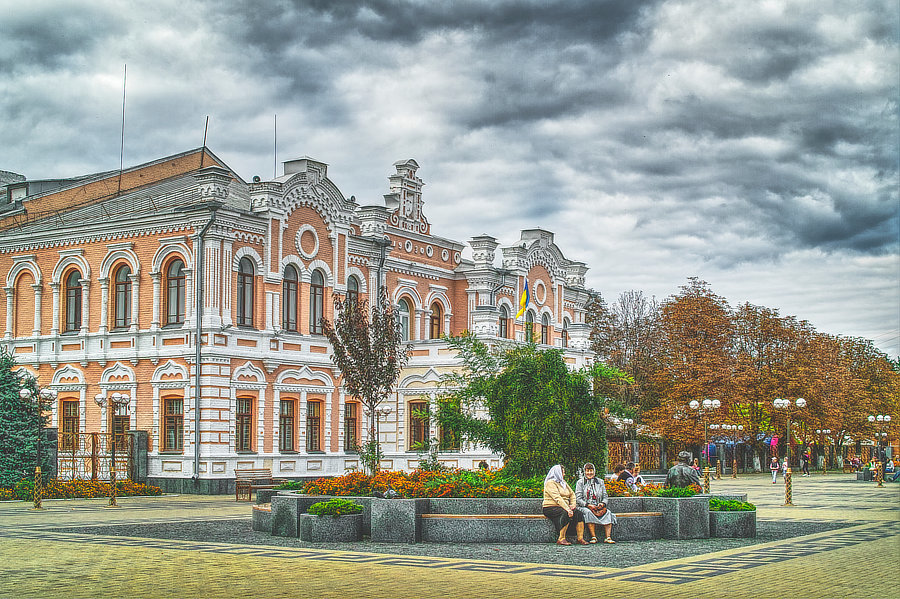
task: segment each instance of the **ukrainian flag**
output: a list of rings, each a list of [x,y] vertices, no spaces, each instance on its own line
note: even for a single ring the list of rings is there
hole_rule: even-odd
[[[530,300],[530,297],[527,278],[526,278],[524,289],[521,295],[519,305],[520,303],[520,309],[516,315],[516,320],[523,315],[525,311]]]

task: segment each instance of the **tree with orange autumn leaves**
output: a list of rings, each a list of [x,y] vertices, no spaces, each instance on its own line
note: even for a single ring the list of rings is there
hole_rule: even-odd
[[[636,305],[634,291],[610,306],[598,299],[589,315],[594,326],[593,347],[599,358],[635,377],[634,385],[613,391],[621,402],[632,407],[643,432],[680,444],[700,445],[704,434],[697,412],[687,407],[691,400],[718,399],[722,404],[707,421],[744,425],[743,440],[763,455],[766,439],[775,434],[784,441],[787,414],[772,407],[774,398],[806,398],[807,406],[792,413],[794,444],[818,444],[816,429],[830,429],[839,454],[844,438],[870,439],[874,430],[866,419],[867,414],[891,414],[896,423],[900,414],[900,374],[896,364],[868,340],[819,333],[807,322],[766,307],[743,304],[735,310],[705,282],[694,278],[651,311],[644,304],[642,318],[623,319],[623,310]],[[636,324],[644,324],[639,336],[634,330]],[[617,324],[627,330],[615,332]]]

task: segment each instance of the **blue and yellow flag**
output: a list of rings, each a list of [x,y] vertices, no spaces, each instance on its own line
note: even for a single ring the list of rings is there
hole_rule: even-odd
[[[530,297],[527,278],[526,278],[524,289],[521,295],[519,305],[520,303],[520,309],[516,315],[516,320],[523,315],[525,311],[530,300]]]

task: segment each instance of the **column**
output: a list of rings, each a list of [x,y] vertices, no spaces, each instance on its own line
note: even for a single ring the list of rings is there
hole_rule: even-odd
[[[33,284],[32,288],[34,292],[34,321],[33,336],[38,337],[41,333],[41,313],[42,291],[42,284]]]
[[[157,330],[160,325],[161,303],[161,272],[150,273],[153,289],[153,301],[152,305],[151,330]]]
[[[139,328],[139,313],[140,281],[139,274],[132,274],[128,276],[132,286],[131,309],[131,315],[130,332],[137,332]]]
[[[14,310],[14,287],[5,287],[6,295],[6,324],[4,336],[5,339],[11,339],[12,335]]]
[[[109,278],[105,277],[98,280],[100,284],[101,294],[100,319],[99,329],[98,329],[101,334],[106,334],[109,328],[108,323],[109,286]]]
[[[193,317],[196,301],[196,299],[193,294],[194,284],[194,269],[185,268],[183,271],[185,276],[185,326],[189,327],[193,326]]]
[[[81,279],[80,281],[82,297],[82,313],[80,335],[87,335],[89,328],[89,316],[90,312],[89,299],[89,290],[91,282],[89,279]]]
[[[60,309],[60,282],[51,282],[50,284],[52,295],[52,318],[50,335],[59,335]]]

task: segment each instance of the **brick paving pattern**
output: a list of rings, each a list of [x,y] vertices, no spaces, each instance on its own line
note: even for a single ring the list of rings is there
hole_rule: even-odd
[[[44,512],[29,511],[30,504],[12,502],[0,504],[0,597],[256,597],[536,597],[559,596],[610,597],[900,597],[897,580],[900,569],[900,484],[887,484],[882,489],[843,474],[816,475],[794,478],[794,506],[783,506],[783,485],[772,485],[767,475],[713,481],[713,492],[744,491],[757,506],[759,521],[819,523],[858,520],[852,526],[797,537],[636,566],[597,567],[377,553],[298,547],[275,547],[245,544],[117,536],[54,531],[59,528],[104,525],[132,525],[248,518],[249,505],[221,497],[120,498],[120,508],[106,508],[103,500],[46,501]],[[604,551],[605,547],[564,548],[548,545],[546,551]]]

